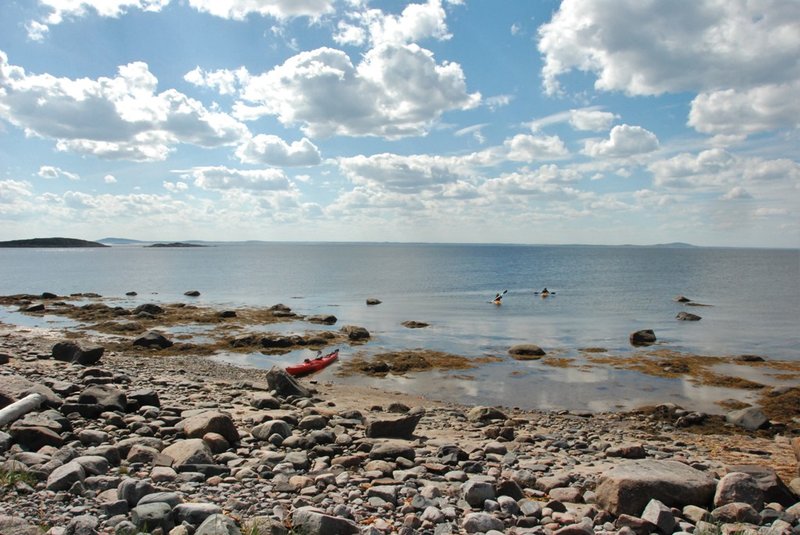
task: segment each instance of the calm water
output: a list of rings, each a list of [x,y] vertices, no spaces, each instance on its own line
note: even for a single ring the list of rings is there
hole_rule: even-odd
[[[229,306],[286,304],[302,314],[333,313],[340,323],[362,325],[374,335],[370,343],[356,350],[373,353],[389,349],[432,348],[472,357],[495,355],[504,357],[510,344],[533,342],[555,356],[577,357],[577,347],[602,346],[619,355],[632,351],[626,339],[631,331],[652,327],[665,348],[714,355],[755,353],[777,359],[800,360],[800,250],[546,246],[388,244],[225,244],[213,247],[176,249],[123,246],[101,249],[0,249],[0,294],[94,292],[123,299],[128,290],[140,294],[130,303],[185,301],[184,290],[199,289],[198,303]],[[741,393],[696,387],[679,380],[660,380],[630,372],[597,368],[589,370],[551,368],[536,362],[505,360],[463,373],[421,374],[377,380],[337,378],[329,368],[319,376],[324,380],[364,382],[456,401],[530,407],[607,409],[667,400],[712,410],[712,399],[727,395],[742,398]],[[219,357],[239,365],[264,367],[291,362],[302,355],[266,356],[258,354]],[[679,293],[712,307],[686,308],[672,300]],[[683,309],[703,316],[700,322],[677,322],[674,315]],[[34,320],[0,310],[0,320],[30,325]],[[431,323],[428,329],[408,330],[399,324],[407,319]],[[509,290],[499,308],[488,303],[495,292]],[[289,324],[279,328],[288,332],[308,330],[308,324]],[[532,293],[546,287],[557,295],[543,300]],[[381,298],[382,305],[367,308],[365,298]],[[342,358],[355,351],[343,348]]]

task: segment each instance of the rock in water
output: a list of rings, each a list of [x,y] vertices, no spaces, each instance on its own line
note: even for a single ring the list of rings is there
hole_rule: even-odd
[[[657,339],[655,333],[651,328],[646,330],[640,330],[630,334],[629,339],[631,345],[638,346],[646,346],[655,343]]]
[[[636,460],[622,463],[603,474],[600,479],[596,491],[598,503],[612,514],[618,515],[622,514],[639,515],[650,500],[655,499],[670,507],[681,507],[687,505],[705,506],[711,502],[716,488],[716,481],[707,474],[676,461],[646,460]]]
[[[680,312],[676,315],[676,319],[683,321],[698,321],[702,319],[700,316],[693,314],[685,312]]]
[[[515,360],[528,360],[542,357],[546,355],[545,351],[538,346],[533,344],[520,344],[511,347],[508,352]]]

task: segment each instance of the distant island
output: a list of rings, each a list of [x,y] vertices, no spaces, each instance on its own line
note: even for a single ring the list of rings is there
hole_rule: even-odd
[[[4,241],[0,242],[0,247],[7,248],[88,248],[107,247],[109,246],[97,242],[78,239],[58,237],[53,237],[49,238],[39,238]]]
[[[203,245],[181,242],[172,242],[170,243],[156,243],[146,246],[147,247],[169,248],[184,247],[207,247]]]

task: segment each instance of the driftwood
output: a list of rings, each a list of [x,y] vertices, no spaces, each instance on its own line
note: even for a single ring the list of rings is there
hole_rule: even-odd
[[[36,393],[32,393],[0,410],[0,428],[18,419],[28,413],[37,409],[46,399],[43,395]]]

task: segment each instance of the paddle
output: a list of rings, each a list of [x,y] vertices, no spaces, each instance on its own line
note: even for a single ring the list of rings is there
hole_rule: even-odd
[[[502,298],[507,292],[507,290],[505,290],[501,293],[497,293],[495,297],[492,301],[489,302],[493,303],[498,304],[501,302]]]

